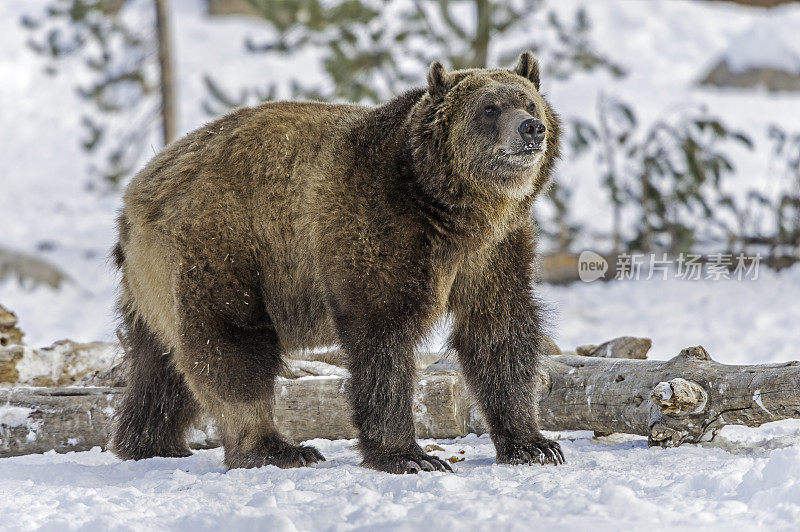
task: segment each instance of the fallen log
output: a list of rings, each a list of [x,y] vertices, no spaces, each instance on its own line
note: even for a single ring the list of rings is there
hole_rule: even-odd
[[[114,410],[124,388],[120,387],[77,387],[45,388],[22,387],[0,390],[0,457],[45,452],[52,449],[61,452],[88,450],[96,446],[105,448],[110,435]],[[316,438],[355,438],[357,433],[350,420],[351,412],[345,389],[347,378],[341,375],[313,375],[293,379],[279,377],[276,386],[275,419],[283,434],[291,440],[298,442]],[[472,411],[468,396],[459,375],[453,369],[437,369],[422,372],[415,391],[414,413],[417,436],[421,438],[453,438],[474,432],[475,423],[470,424]],[[188,434],[191,448],[215,447],[220,444],[212,420],[203,416]],[[313,366],[299,360],[300,364],[290,363],[290,367],[299,367],[304,372],[313,371]]]
[[[122,350],[118,344],[100,342],[82,343],[69,340],[61,340],[48,347],[42,348],[20,345],[11,345],[0,348],[0,384],[7,383],[12,386],[63,387],[81,384],[93,374],[119,367],[119,363],[122,359]]]
[[[796,362],[747,366],[722,365],[712,360],[702,347],[693,347],[666,361],[596,357],[565,354],[545,358],[546,374],[540,408],[543,429],[552,431],[593,430],[602,433],[627,433],[646,436],[650,445],[668,446],[709,441],[722,426],[735,424],[753,426],[788,418],[800,418],[800,365]],[[112,413],[122,387],[72,387],[55,389],[39,388],[0,388],[0,424],[0,457],[55,449],[60,452],[106,446]],[[345,391],[347,372],[328,363],[340,360],[336,356],[323,354],[313,359],[289,361],[290,374],[301,378],[280,378],[276,387],[275,421],[288,438],[299,441],[315,438],[353,438],[356,434],[350,420],[350,410]],[[414,413],[419,438],[449,438],[487,431],[476,408],[469,396],[454,360],[441,359],[420,372],[415,394]],[[212,424],[206,419],[197,425],[191,437],[194,447],[217,446]]]
[[[627,433],[647,436],[649,445],[669,446],[710,441],[721,427],[728,425],[742,425],[756,427],[768,422],[800,417],[800,364],[796,361],[774,364],[752,365],[726,365],[713,361],[703,347],[691,347],[667,361],[617,359],[613,360],[567,355],[547,359],[549,381],[541,404],[542,426],[559,430],[593,430],[603,433]]]
[[[32,388],[22,387],[0,391],[0,456],[11,456],[46,452],[52,450],[63,452],[86,450],[98,445],[105,447],[108,437],[115,404],[123,388]]]

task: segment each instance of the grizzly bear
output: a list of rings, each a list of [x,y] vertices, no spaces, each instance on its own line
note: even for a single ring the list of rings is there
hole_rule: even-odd
[[[273,421],[274,382],[286,352],[338,343],[346,354],[351,375],[348,388],[364,466],[392,473],[452,470],[447,462],[426,454],[416,442],[412,414],[412,392],[415,380],[414,349],[440,316],[452,316],[450,344],[490,430],[499,464],[563,463],[559,445],[540,434],[537,418],[539,357],[544,351],[541,307],[532,293],[535,229],[529,213],[535,197],[545,188],[559,153],[559,119],[539,90],[539,68],[531,53],[523,53],[514,69],[472,69],[449,72],[437,61],[430,66],[426,87],[413,89],[377,107],[303,102],[276,102],[235,111],[166,147],[130,182],[118,222],[119,240],[113,254],[121,273],[119,308],[124,328],[129,383],[117,413],[112,447],[122,459],[189,456],[184,434],[201,408],[219,424],[228,468],[264,466],[297,467],[325,460],[317,449],[286,442]]]

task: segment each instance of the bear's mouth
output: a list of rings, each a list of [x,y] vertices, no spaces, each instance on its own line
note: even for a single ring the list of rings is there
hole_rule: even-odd
[[[543,158],[546,147],[546,143],[537,144],[519,144],[513,147],[507,146],[496,151],[502,164],[516,170],[528,170],[539,164]]]
[[[517,158],[523,158],[541,154],[546,148],[546,142],[537,143],[519,144],[500,148],[499,151],[503,156]]]
[[[540,142],[532,142],[526,143],[520,142],[516,139],[505,145],[501,144],[495,148],[494,153],[499,160],[498,162],[515,170],[528,170],[538,165],[543,160],[547,147],[547,142],[545,138]]]
[[[522,149],[514,155],[532,155],[543,151],[543,147],[542,143],[538,144],[529,143],[529,144],[524,145]]]

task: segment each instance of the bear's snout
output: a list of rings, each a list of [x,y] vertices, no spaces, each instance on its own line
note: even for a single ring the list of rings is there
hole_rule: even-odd
[[[530,118],[521,122],[518,127],[518,131],[526,147],[537,149],[539,149],[545,137],[546,129],[545,125],[539,120],[535,118]]]

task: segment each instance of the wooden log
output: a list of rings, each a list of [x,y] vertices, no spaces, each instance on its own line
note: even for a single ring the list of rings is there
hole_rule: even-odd
[[[686,349],[669,361],[609,359],[566,355],[546,359],[549,379],[540,407],[543,427],[552,430],[593,430],[603,433],[627,433],[647,436],[650,445],[670,446],[711,440],[721,427],[727,425],[743,425],[755,427],[768,422],[791,418],[800,418],[800,366],[797,361],[784,363],[747,366],[726,365],[715,362],[701,346]]]
[[[347,379],[341,376],[319,376],[294,379],[280,379],[276,386],[275,420],[282,433],[288,438],[297,442],[315,438],[339,439],[357,437],[357,433],[351,422],[351,410],[346,391]],[[415,389],[413,411],[417,436],[421,438],[451,438],[466,435],[470,428],[471,405],[460,375],[452,369],[423,371]]]
[[[123,388],[14,388],[0,391],[0,457],[44,452],[54,450],[60,452],[87,450],[97,445],[104,446],[107,440],[114,406]]]
[[[88,450],[96,446],[105,448],[110,434],[114,408],[124,387],[85,387],[45,388],[19,387],[0,391],[0,457],[44,452],[53,449],[59,452]],[[295,442],[316,438],[353,438],[358,435],[350,420],[351,411],[345,390],[346,376],[305,376],[295,379],[279,378],[276,386],[275,419],[283,434]],[[460,376],[451,369],[423,371],[416,388],[413,406],[417,436],[421,438],[451,438],[468,434],[475,426],[469,401]],[[196,424],[190,435],[190,444],[194,449],[219,446],[213,422],[204,416]]]
[[[542,425],[545,430],[593,430],[602,433],[627,433],[647,436],[650,445],[670,446],[710,440],[723,425],[734,424],[753,426],[782,419],[800,418],[800,365],[796,362],[750,366],[730,366],[713,362],[702,347],[684,349],[679,355],[667,361],[559,355],[545,358],[546,375],[540,407]],[[0,389],[0,421],[0,457],[55,449],[59,452],[105,446],[110,430],[111,416],[122,387],[75,387],[54,389],[40,388]],[[301,378],[279,378],[276,387],[275,420],[285,435],[296,442],[314,438],[353,438],[357,434],[350,421],[350,407],[346,396],[347,374],[342,368],[317,360],[289,361],[290,373]],[[422,370],[415,392],[414,413],[416,430],[419,438],[449,438],[487,431],[465,387],[454,360],[441,359]],[[192,433],[193,447],[218,446],[211,421],[203,418]],[[323,375],[335,371],[339,374]]]

